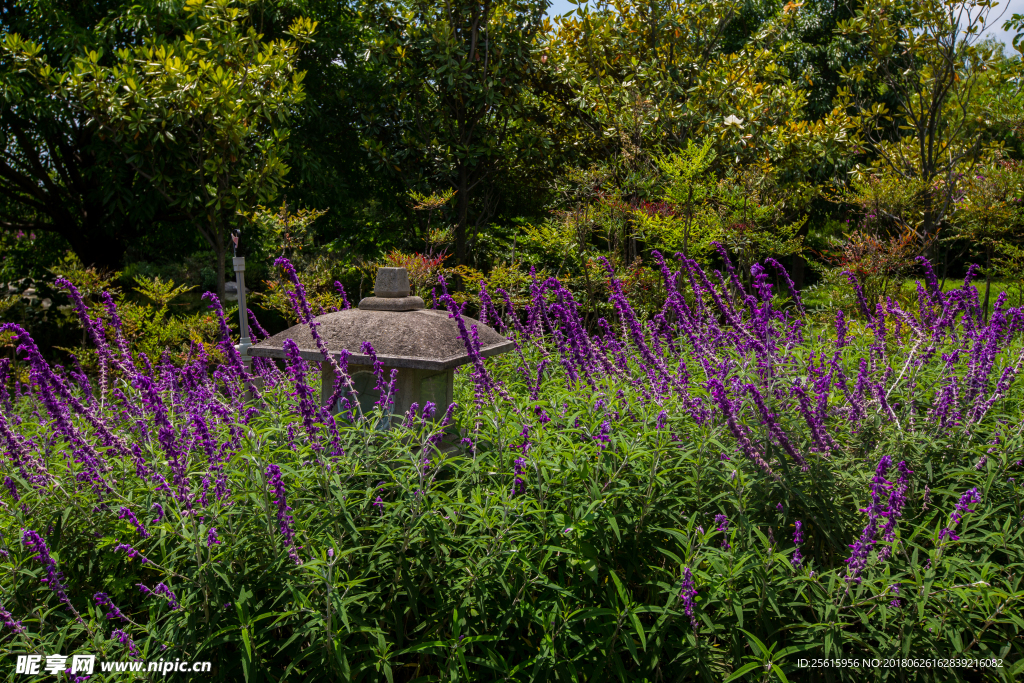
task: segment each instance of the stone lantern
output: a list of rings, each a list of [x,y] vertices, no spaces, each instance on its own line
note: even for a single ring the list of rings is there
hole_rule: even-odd
[[[471,362],[457,324],[446,310],[426,309],[420,297],[411,295],[406,268],[378,268],[373,296],[362,299],[357,308],[330,313],[316,317],[319,332],[333,357],[343,349],[348,351],[348,370],[364,411],[369,411],[379,398],[370,357],[362,352],[363,342],[369,342],[384,368],[385,378],[389,378],[391,369],[397,369],[396,390],[392,412],[401,416],[415,402],[422,408],[428,401],[435,404],[439,416],[453,400],[454,368]],[[248,356],[285,358],[284,341],[294,340],[304,360],[320,362],[322,378],[322,401],[327,402],[332,394],[335,380],[332,366],[319,351],[307,324],[298,324],[248,348]],[[480,355],[487,357],[510,351],[515,345],[491,328],[474,319],[462,316],[467,330],[476,325],[481,348]]]

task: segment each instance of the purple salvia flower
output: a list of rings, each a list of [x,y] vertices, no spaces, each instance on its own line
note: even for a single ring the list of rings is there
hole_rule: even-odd
[[[939,284],[931,263],[925,256],[919,256],[914,259],[920,263],[924,271],[926,285],[934,303],[938,304],[942,304],[942,295]]]
[[[207,536],[207,546],[211,547],[216,544],[222,544],[218,537],[218,533],[216,527],[212,527],[208,529]]]
[[[969,505],[981,502],[981,497],[976,487],[969,490],[962,495],[950,517],[947,526],[941,530],[939,536],[940,540],[947,539],[954,541],[959,540],[960,537],[954,531],[956,527],[962,520],[964,514],[973,512]]]
[[[3,483],[4,487],[6,488],[14,503],[18,503],[20,500],[20,496],[16,485],[14,481],[10,476],[6,476]]]
[[[890,585],[889,589],[894,596],[900,596],[901,585],[897,582],[896,584]],[[901,600],[897,597],[890,601],[890,606],[897,608],[901,608]]]
[[[134,641],[128,633],[120,629],[114,629],[111,633],[111,638],[116,640],[127,647],[130,655],[137,658],[141,654]]]
[[[849,271],[843,271],[842,274],[846,275],[849,281],[853,286],[857,298],[858,304],[862,313],[868,321],[872,321],[872,315],[870,312],[868,304],[866,300],[862,286],[856,275]]]
[[[731,283],[739,295],[745,292],[744,288],[738,277],[735,267],[729,256],[728,251],[724,245],[719,242],[715,241],[710,243],[722,258]]]
[[[97,605],[109,609],[104,616],[108,619],[116,619],[124,621],[128,621],[127,617],[125,617],[113,602],[108,594],[101,592],[94,593],[94,599]]]
[[[799,291],[790,277],[787,270],[777,261],[773,258],[767,258],[764,263],[772,266],[783,278],[786,283],[788,291],[793,298],[801,313],[806,313]]]
[[[237,378],[247,379],[247,374],[239,354],[232,341],[231,333],[226,321],[222,305],[218,297],[213,292],[205,292],[201,297],[210,302],[210,308],[214,309],[218,322],[221,338],[220,346],[228,359],[230,369]],[[239,388],[232,383],[225,384],[232,396],[240,393]],[[257,388],[249,381],[248,386],[255,398],[259,399],[261,395]]]
[[[123,325],[113,298],[108,292],[104,291],[101,295],[106,311],[111,320],[115,338],[121,355],[121,360],[125,369],[134,370],[134,365],[129,347],[123,333]]]
[[[350,310],[350,305],[347,299],[346,293],[343,285],[339,282],[335,280],[334,285],[335,289],[340,296],[342,300],[342,310]]]
[[[512,490],[512,494],[513,496],[525,493],[526,489],[526,485],[523,476],[525,476],[527,462],[526,458],[522,457],[516,459],[514,463],[514,480]]]
[[[607,448],[611,443],[611,439],[610,435],[611,431],[611,426],[609,420],[604,420],[600,425],[598,433],[593,437],[595,441],[597,441],[601,450]]]
[[[753,384],[747,384],[746,387],[762,415],[762,424],[766,427],[773,438],[786,452],[792,460],[801,466],[803,470],[807,470],[808,466],[800,453],[794,448],[785,432],[779,424],[774,413],[769,411],[760,393]]]
[[[428,443],[433,444],[437,444],[444,436],[446,428],[453,422],[454,412],[457,408],[458,404],[453,402],[448,407],[445,413],[432,434],[427,439]]]
[[[488,372],[483,362],[483,358],[479,352],[479,340],[475,338],[475,332],[471,335],[461,314],[461,308],[449,294],[445,293],[441,298],[449,310],[449,318],[454,319],[459,330],[459,335],[465,346],[473,368],[471,375],[475,385],[477,398],[481,400],[496,390],[503,395],[501,390]],[[444,285],[443,276],[438,280]]]
[[[283,348],[286,354],[286,363],[295,383],[295,394],[298,398],[297,408],[307,433],[314,444],[318,443],[318,435],[320,428],[318,421],[319,413],[313,389],[306,384],[305,369],[306,365],[294,340],[288,339],[283,342]]]
[[[247,309],[249,326],[251,330],[254,329],[261,338],[268,338],[270,335],[260,324],[251,309]]]
[[[827,455],[837,446],[827,432],[826,427],[819,415],[812,410],[806,391],[802,386],[796,385],[791,389],[791,393],[798,398],[798,409],[810,429],[812,437],[818,450]]]
[[[136,529],[142,538],[149,538],[151,534],[144,527],[138,520],[134,514],[129,508],[122,506],[120,508],[118,518],[121,519],[127,519]]]
[[[98,359],[100,363],[100,393],[105,396],[107,388],[107,382],[108,364],[115,362],[109,350],[106,340],[103,327],[100,319],[92,319],[88,314],[88,310],[76,286],[64,277],[58,277],[55,284],[62,289],[66,289],[84,329],[92,341],[97,350]]]
[[[333,406],[338,399],[344,386],[353,392],[353,385],[344,362],[345,355],[340,363],[336,354],[332,355],[326,343],[318,329],[320,323],[315,320],[309,305],[305,290],[292,264],[285,258],[279,258],[275,260],[274,265],[280,267],[293,285],[294,291],[288,293],[299,321],[307,325],[318,350],[330,364],[335,374],[336,385],[327,406]],[[333,429],[333,421],[328,422]]]
[[[697,632],[698,626],[695,614],[695,598],[698,592],[695,587],[691,571],[689,567],[685,567],[683,574],[683,579],[679,596],[682,601],[685,615],[690,619],[690,623],[693,630]]]
[[[870,552],[877,540],[879,518],[883,517],[884,511],[881,502],[881,495],[888,488],[889,484],[885,477],[891,465],[891,456],[883,455],[880,459],[870,486],[871,494],[871,503],[865,510],[868,515],[868,521],[859,539],[849,546],[852,550],[851,556],[845,561],[848,565],[846,581],[859,583],[861,579],[859,575],[866,568]]]
[[[767,474],[776,479],[775,474],[754,447],[744,428],[736,420],[736,408],[729,398],[723,385],[717,378],[711,378],[707,384],[713,398],[725,416],[727,424],[737,441],[740,448],[746,456]]]
[[[153,590],[154,594],[163,596],[167,599],[169,608],[173,611],[180,609],[180,604],[177,599],[175,594],[167,585],[160,581]]]
[[[793,540],[795,547],[794,553],[791,556],[790,560],[792,568],[798,568],[802,565],[803,557],[801,549],[805,539],[804,538],[802,521],[796,520],[794,524],[795,528],[793,536]]]
[[[848,330],[848,326],[845,319],[845,315],[841,309],[837,311],[835,324],[835,328],[837,333],[836,346],[837,349],[842,349],[847,343],[846,337]]]
[[[66,588],[63,583],[63,575],[59,572],[56,561],[51,557],[46,541],[37,533],[29,528],[23,531],[22,542],[43,568],[45,576],[39,580],[50,589],[57,597],[75,616],[80,623],[82,619],[72,605],[66,592]]]
[[[532,445],[532,444],[529,438],[530,425],[524,424],[521,430],[520,435],[522,442],[517,448],[521,451],[524,457],[527,455]]]
[[[720,514],[715,516],[715,522],[717,530],[723,532],[725,537],[723,539],[721,546],[724,549],[728,549],[731,547],[728,541],[728,533],[729,519],[724,515]]]
[[[287,505],[285,485],[278,464],[270,463],[265,470],[274,503],[277,507],[277,517],[280,533],[284,539],[285,544],[290,556],[296,564],[302,564],[294,546],[294,538],[295,534],[293,529],[294,519],[289,513],[292,509]]]
[[[114,552],[124,552],[129,560],[138,557],[144,565],[150,561],[130,544],[122,543],[118,543],[114,548]]]
[[[883,542],[891,543],[895,538],[896,525],[906,503],[910,480],[910,476],[913,472],[905,461],[900,461],[897,467],[897,478],[890,491],[887,507],[883,514],[885,521],[879,535]],[[891,548],[887,546],[879,550],[879,559],[883,561],[887,559],[891,552]]]
[[[494,304],[486,288],[484,280],[480,280],[480,297],[481,305],[480,309],[481,315],[480,319],[483,324],[493,324],[500,332],[507,333],[508,328]]]
[[[14,619],[13,615],[0,604],[0,622],[15,635],[26,633],[26,629],[21,622]]]

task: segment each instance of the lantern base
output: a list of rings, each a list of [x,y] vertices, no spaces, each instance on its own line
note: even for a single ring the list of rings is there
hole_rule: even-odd
[[[440,419],[453,401],[454,385],[454,369],[438,371],[410,368],[394,368],[384,367],[384,383],[389,383],[392,370],[397,370],[395,381],[395,390],[389,415],[394,415],[400,421],[415,402],[420,414],[427,403],[434,403],[434,419]],[[380,394],[376,387],[377,378],[370,366],[351,365],[348,369],[361,410],[364,414],[373,411],[380,399]],[[325,361],[321,363],[321,405],[327,405],[335,390],[335,373],[332,365]],[[340,407],[336,405],[331,407],[332,413],[340,412]],[[349,397],[351,393],[343,389],[340,396]],[[386,428],[393,421],[389,420],[382,426]]]

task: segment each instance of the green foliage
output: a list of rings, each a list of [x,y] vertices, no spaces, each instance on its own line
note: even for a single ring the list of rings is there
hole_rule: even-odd
[[[991,46],[981,40],[992,5],[986,0],[926,0],[922,2],[898,0],[867,0],[855,18],[841,23],[838,30],[863,40],[871,60],[843,73],[848,85],[840,92],[839,102],[858,111],[853,123],[858,129],[855,139],[871,148],[875,173],[888,175],[890,184],[908,183],[918,195],[919,212],[900,217],[905,225],[920,225],[916,230],[923,249],[945,227],[959,189],[957,179],[970,173],[994,146],[987,134],[992,124],[980,97],[987,84],[989,67],[996,60]],[[875,82],[880,77],[884,93],[894,101],[893,109],[878,100]]]
[[[14,477],[19,499],[0,514],[5,553],[0,560],[4,607],[22,620],[28,634],[0,636],[0,652],[89,652],[109,661],[130,658],[111,630],[126,629],[144,659],[212,660],[214,680],[501,680],[814,680],[861,681],[867,676],[893,676],[896,667],[801,668],[799,659],[999,659],[998,667],[908,667],[919,681],[1013,681],[1021,674],[1024,588],[1024,490],[1019,479],[1021,385],[971,429],[970,439],[925,423],[869,422],[857,433],[836,424],[843,445],[829,456],[815,455],[807,472],[781,468],[775,482],[740,455],[724,422],[693,423],[681,405],[649,403],[628,380],[611,378],[586,391],[575,390],[553,369],[534,398],[514,356],[490,362],[513,402],[477,403],[479,413],[459,418],[470,443],[431,445],[436,424],[417,420],[407,429],[379,433],[343,423],[336,453],[327,461],[307,440],[290,382],[266,390],[257,413],[218,427],[212,442],[238,440],[230,462],[192,454],[185,475],[193,487],[222,476],[201,518],[183,505],[167,503],[157,516],[155,487],[129,459],[107,458],[117,493],[99,511],[88,487],[34,487]],[[872,558],[858,581],[846,581],[848,546],[860,534],[875,464],[881,455],[905,460],[915,475],[886,561]],[[23,528],[48,529],[46,536],[81,622],[59,603],[20,538]],[[266,469],[272,463],[281,467],[300,564],[289,557]],[[50,429],[17,399],[9,408],[24,439],[44,440]],[[939,535],[962,493],[975,486],[982,498],[959,523],[955,541]],[[679,593],[687,569],[697,592],[692,626]],[[155,437],[139,437],[143,463],[167,457]],[[182,609],[137,589],[165,581]],[[895,367],[915,353],[897,337],[885,345]],[[526,493],[515,495],[513,460],[527,456]],[[59,456],[48,460],[53,481],[69,481],[72,465]],[[937,386],[942,363],[922,365],[917,387]],[[550,413],[552,424],[523,433],[521,415]],[[804,522],[803,564],[793,566],[795,521]],[[846,354],[861,354],[874,336],[855,329]],[[91,596],[106,592],[129,622],[118,621]],[[457,401],[475,404],[467,373],[458,374]],[[131,509],[151,536],[146,539],[116,510]],[[809,440],[792,416],[783,416],[788,433]],[[752,415],[741,419],[773,456]],[[757,370],[736,368],[733,379],[744,383]],[[121,543],[135,548],[147,561],[126,555]],[[891,398],[902,402],[910,389],[902,385]],[[532,363],[543,350],[524,344]],[[1019,358],[1019,339],[1004,357]],[[126,403],[141,400],[127,385]],[[596,438],[608,424],[608,444]],[[670,416],[659,429],[659,410]]]
[[[261,205],[250,213],[242,213],[251,224],[254,230],[245,230],[243,237],[246,241],[247,251],[269,255],[271,258],[286,257],[296,263],[308,258],[308,252],[313,245],[313,234],[312,223],[328,212],[319,210],[300,208],[295,212],[289,211],[287,205],[284,201],[276,212]],[[255,243],[255,249],[248,243]]]
[[[543,0],[457,1],[442,4],[431,0],[368,3],[364,16],[373,33],[366,39],[366,59],[386,77],[382,87],[365,91],[358,104],[363,121],[363,142],[377,169],[398,176],[407,189],[425,193],[455,189],[454,247],[457,261],[466,263],[471,219],[477,226],[493,213],[497,189],[485,183],[501,174],[512,172],[542,146],[543,133],[531,123],[530,78],[539,65],[533,59],[534,44],[542,26]],[[417,247],[425,241],[422,227],[412,222],[408,241]]]
[[[42,47],[11,33],[4,37],[4,51],[50,87],[51,93],[97,124],[100,137],[109,139],[124,153],[126,163],[152,184],[168,203],[192,223],[217,255],[218,291],[223,296],[224,264],[229,232],[238,224],[237,214],[275,196],[287,172],[287,122],[303,97],[302,74],[294,70],[300,44],[311,39],[316,24],[297,18],[289,29],[294,40],[265,41],[248,22],[247,2],[187,0],[185,8],[189,31],[171,40],[158,36],[147,39],[142,46],[116,50],[112,67],[106,65],[101,52],[93,49],[75,57],[67,71],[46,62]]]
[[[907,231],[891,237],[856,229],[847,234],[832,237],[829,241],[829,248],[820,254],[821,260],[811,264],[822,276],[822,288],[827,290],[822,313],[828,316],[835,309],[842,309],[850,316],[862,316],[858,300],[848,285],[848,274],[855,275],[863,290],[867,306],[884,305],[888,298],[906,305],[908,294],[904,291],[903,279],[916,265],[914,258],[920,254],[915,233]]]
[[[996,269],[1002,271],[1002,275],[1015,279],[1021,279],[1021,271],[1017,268],[1021,245],[1024,245],[1024,169],[1019,162],[1007,161],[998,161],[978,168],[976,173],[964,182],[964,195],[955,217],[957,225],[951,240],[965,240],[970,247],[984,257],[986,288],[983,305],[988,308],[991,281]],[[994,255],[997,259],[995,269],[992,264]]]
[[[127,165],[119,149],[99,138],[96,123],[64,98],[55,97],[53,89],[27,72],[17,54],[0,47],[0,185],[0,231],[34,233],[44,242],[57,243],[60,253],[70,246],[87,263],[107,268],[119,267],[128,247],[153,226],[166,208],[162,198]],[[19,38],[37,45],[47,63],[65,66],[85,50],[109,51],[115,47],[135,44],[139,35],[167,31],[165,4],[149,2],[133,11],[134,2],[123,0],[99,0],[95,2],[68,2],[64,0],[13,0],[4,4],[4,41],[9,44]],[[40,274],[21,271],[11,279]]]
[[[623,194],[650,200],[631,185],[655,166],[650,159],[662,149],[683,149],[688,140],[712,137],[721,162],[770,164],[802,178],[811,156],[834,155],[842,147],[848,123],[843,110],[835,109],[813,123],[805,119],[806,93],[785,65],[792,55],[792,34],[797,20],[796,5],[777,6],[752,30],[730,35],[731,25],[745,8],[743,3],[727,0],[699,4],[660,0],[624,0],[580,6],[576,11],[560,18],[544,43],[554,75],[574,96],[571,107],[554,122],[567,128],[559,137],[599,158],[607,159]],[[736,118],[744,125],[731,125]]]

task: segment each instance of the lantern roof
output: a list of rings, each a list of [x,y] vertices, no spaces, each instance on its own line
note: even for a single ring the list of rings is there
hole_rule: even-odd
[[[355,365],[371,365],[372,359],[361,351],[364,342],[371,343],[378,360],[386,367],[442,371],[465,364],[471,360],[461,337],[457,321],[445,311],[424,308],[422,298],[410,296],[407,274],[404,268],[380,268],[378,272],[374,297],[363,298],[358,308],[329,313],[313,319],[332,357],[344,350],[349,352],[348,363]],[[248,348],[248,356],[285,358],[284,343],[288,338],[295,342],[303,359],[321,362],[325,358],[317,347],[308,324],[301,323]],[[511,350],[514,344],[486,325],[472,318],[461,316],[467,331],[476,326],[481,356],[487,357]]]
[[[446,370],[471,362],[465,344],[460,337],[457,323],[446,311],[427,309],[400,311],[350,309],[315,317],[314,321],[332,357],[343,349],[349,351],[348,362],[354,365],[371,365],[372,359],[361,352],[363,341],[371,344],[379,361],[387,367],[433,370]],[[308,324],[298,324],[250,347],[248,353],[253,356],[282,358],[286,356],[283,346],[286,339],[294,340],[303,359],[321,362],[325,358],[318,350]],[[472,318],[462,316],[467,330],[476,324],[481,356],[487,357],[511,350],[514,344],[489,327]]]

